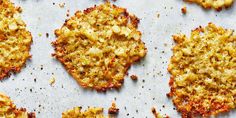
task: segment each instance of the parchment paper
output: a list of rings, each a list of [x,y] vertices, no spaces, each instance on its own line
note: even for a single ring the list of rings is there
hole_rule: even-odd
[[[236,29],[236,16],[234,12],[236,12],[235,4],[230,9],[219,12],[212,10],[204,10],[199,6],[192,4],[187,4],[180,0],[118,0],[114,3],[121,7],[127,8],[129,12],[137,15],[141,20],[139,27],[143,34],[142,40],[145,42],[148,49],[148,53],[145,59],[140,62],[133,65],[129,71],[129,75],[138,75],[138,81],[134,82],[128,75],[125,79],[125,82],[120,91],[112,90],[105,93],[99,93],[81,88],[71,76],[66,71],[60,63],[50,56],[54,52],[50,42],[55,41],[54,30],[61,27],[66,18],[67,9],[72,16],[75,11],[84,9],[103,2],[102,0],[13,0],[13,2],[23,8],[23,12],[22,16],[33,36],[33,44],[31,48],[32,59],[27,62],[27,66],[19,73],[10,77],[0,82],[0,91],[8,94],[18,107],[24,107],[31,111],[35,111],[38,118],[60,118],[62,112],[76,106],[81,106],[85,108],[88,106],[104,107],[105,114],[114,99],[120,110],[118,118],[154,118],[151,109],[154,105],[161,114],[167,114],[172,118],[176,118],[180,117],[170,100],[165,96],[169,91],[168,80],[169,82],[169,75],[167,71],[167,66],[172,53],[171,48],[173,43],[171,35],[181,32],[189,35],[190,31],[200,25],[205,26],[209,21],[226,28]],[[236,117],[236,112],[231,112],[220,116],[223,118],[232,118]],[[180,8],[187,6],[187,14],[183,15]],[[56,80],[52,87],[49,81],[53,76]],[[58,4],[62,4],[65,3],[65,7],[61,8]],[[49,37],[46,39],[46,33],[49,33]],[[158,13],[161,16],[158,18]]]

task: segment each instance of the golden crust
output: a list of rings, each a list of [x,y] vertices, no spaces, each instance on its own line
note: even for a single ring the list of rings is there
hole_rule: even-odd
[[[75,15],[66,21],[64,25],[59,29],[55,30],[55,32],[57,39],[53,44],[55,48],[55,54],[53,54],[65,67],[70,74],[77,80],[80,85],[86,88],[90,88],[95,89],[98,91],[105,91],[111,88],[120,88],[124,80],[124,77],[127,71],[131,64],[143,58],[146,54],[146,49],[144,44],[141,40],[141,32],[137,30],[137,27],[139,22],[138,18],[134,16],[127,13],[126,9],[118,7],[107,2],[107,3],[84,10],[84,12],[79,11],[75,13]]]
[[[31,57],[29,53],[31,42],[32,44],[32,38],[31,33],[27,31],[25,27],[26,27],[25,23],[22,21],[19,15],[21,11],[22,10],[18,7],[14,7],[13,3],[12,3],[8,0],[1,0],[0,3],[0,54],[0,80],[7,76],[12,72],[18,72],[21,70],[22,66],[24,66],[27,59]]]
[[[35,118],[35,114],[33,113],[28,113],[25,108],[23,108],[17,109],[16,107],[10,99],[9,97],[2,93],[0,93],[0,117],[3,118],[1,117],[8,118]]]
[[[202,6],[204,8],[208,9],[212,8],[218,11],[222,10],[222,8],[227,8],[231,6],[233,4],[234,0],[183,0],[191,3],[195,3]]]
[[[236,102],[235,98],[236,94],[236,36],[233,32],[233,30],[228,30],[221,27],[218,27],[211,23],[210,23],[204,28],[200,27],[192,31],[191,35],[189,38],[184,35],[174,35],[173,38],[177,44],[177,45],[173,47],[173,56],[171,57],[171,61],[168,67],[168,70],[171,74],[170,83],[171,91],[168,96],[172,97],[174,104],[181,113],[184,118],[192,117],[198,115],[202,116],[206,116],[215,115],[222,112],[226,112],[236,107]]]
[[[79,107],[75,107],[75,108],[69,110],[62,113],[62,118],[105,118],[105,116],[103,114],[103,108],[94,108],[96,107],[92,108],[88,108],[87,110],[83,111],[80,110],[83,108]]]

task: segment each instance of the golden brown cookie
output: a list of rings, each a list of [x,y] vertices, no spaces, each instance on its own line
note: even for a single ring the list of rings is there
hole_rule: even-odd
[[[30,48],[30,46],[32,42],[32,37],[30,32],[26,30],[26,26],[24,22],[22,20],[19,14],[20,14],[21,10],[19,7],[15,7],[9,0],[0,0],[0,51],[0,80],[7,76],[12,72],[19,72],[21,69],[25,64],[26,60],[30,58],[32,56],[29,54]]]
[[[120,8],[107,2],[107,3],[92,7],[87,9],[82,12],[80,11],[76,12],[74,16],[67,20],[63,26],[55,31],[57,39],[53,44],[55,48],[55,54],[52,55],[57,58],[65,67],[68,72],[77,80],[80,85],[86,88],[90,88],[94,89],[98,91],[105,91],[111,88],[120,88],[124,80],[124,76],[126,75],[127,71],[132,64],[145,56],[147,51],[144,44],[141,40],[141,32],[137,28],[139,21],[139,19],[133,15],[130,15],[124,8]]]
[[[35,114],[33,113],[28,113],[25,108],[19,108],[21,109],[16,108],[16,107],[12,101],[11,101],[9,97],[2,93],[0,93],[0,117],[3,118],[35,118]]]
[[[191,3],[195,3],[202,6],[202,7],[207,9],[212,8],[218,11],[222,10],[222,8],[227,8],[231,6],[233,4],[234,0],[183,0]]]
[[[218,114],[222,112],[226,112],[236,107],[236,102],[235,98],[236,94],[236,36],[233,30],[226,29],[217,26],[210,22],[207,27],[200,27],[192,31],[191,36],[187,37],[186,35],[179,34],[172,37],[177,44],[173,47],[173,56],[171,57],[171,61],[168,67],[168,71],[169,71],[171,75],[170,82],[171,92],[167,95],[172,98],[174,104],[177,108],[177,110],[181,112],[183,117],[186,118],[200,115],[201,116],[207,116],[214,115]]]
[[[88,108],[87,110],[83,111],[80,110],[83,108],[79,107],[75,107],[75,108],[69,110],[62,113],[62,118],[105,118],[105,116],[103,114],[103,108],[94,108],[96,107],[92,108]]]

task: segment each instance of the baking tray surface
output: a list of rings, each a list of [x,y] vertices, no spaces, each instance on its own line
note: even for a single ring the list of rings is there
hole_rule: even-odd
[[[38,118],[60,118],[62,112],[76,106],[81,106],[85,108],[88,106],[104,107],[106,112],[114,99],[120,110],[118,118],[154,118],[151,109],[154,105],[161,114],[167,114],[172,118],[179,118],[180,116],[175,109],[170,99],[165,96],[169,91],[168,81],[170,76],[167,71],[167,65],[172,54],[171,49],[173,43],[171,35],[181,32],[187,34],[193,29],[200,25],[205,26],[210,22],[214,23],[225,28],[236,29],[236,14],[234,13],[236,10],[235,4],[230,9],[217,12],[213,10],[204,10],[197,5],[184,3],[182,0],[118,0],[114,3],[119,7],[127,8],[127,11],[136,15],[140,18],[139,30],[143,33],[142,39],[146,44],[148,51],[147,56],[140,62],[133,65],[128,72],[130,75],[138,75],[138,82],[132,80],[126,75],[124,84],[119,91],[113,90],[103,93],[99,93],[81,88],[71,76],[69,75],[61,64],[50,55],[54,52],[50,42],[55,41],[54,30],[61,27],[67,18],[66,14],[69,12],[70,16],[74,15],[75,11],[79,10],[83,10],[89,7],[103,3],[103,0],[11,0],[17,5],[23,8],[22,16],[33,36],[33,44],[31,48],[32,59],[28,61],[26,66],[21,72],[6,79],[0,82],[0,91],[8,94],[18,107],[24,107],[31,111],[35,111]],[[223,118],[232,118],[236,117],[236,111],[231,112],[219,116]],[[187,6],[187,14],[183,15],[180,8]],[[50,78],[55,78],[55,82],[51,87],[50,82]],[[49,33],[49,38],[46,37],[46,33]],[[59,6],[65,3],[64,7]]]

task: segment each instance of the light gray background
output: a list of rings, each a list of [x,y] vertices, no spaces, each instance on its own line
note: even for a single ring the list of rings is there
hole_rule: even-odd
[[[18,74],[14,75],[0,83],[0,91],[9,95],[18,107],[26,107],[30,111],[35,110],[38,118],[60,118],[62,112],[75,106],[83,106],[85,109],[88,106],[97,106],[104,107],[106,113],[112,101],[116,98],[117,105],[120,109],[119,118],[146,118],[144,117],[152,118],[151,109],[154,105],[161,114],[167,114],[172,118],[176,118],[181,116],[173,108],[172,102],[165,96],[169,91],[168,81],[169,75],[166,69],[171,55],[171,48],[173,43],[171,35],[181,32],[189,34],[191,30],[201,25],[204,26],[210,21],[226,28],[236,29],[236,16],[234,12],[236,11],[235,5],[229,9],[218,12],[211,10],[204,10],[199,6],[192,4],[187,4],[180,0],[117,0],[116,5],[127,8],[129,12],[137,15],[141,20],[139,28],[143,33],[142,40],[145,42],[148,49],[148,53],[145,59],[131,67],[129,71],[129,75],[136,74],[139,78],[137,82],[132,81],[129,76],[125,77],[125,81],[120,91],[108,91],[105,93],[99,93],[81,88],[76,82],[65,70],[61,64],[51,57],[51,53],[53,53],[53,48],[50,43],[55,40],[54,30],[61,27],[66,17],[67,10],[70,10],[69,14],[73,15],[75,11],[84,9],[93,5],[102,3],[102,0],[13,0],[15,3],[23,8],[23,12],[22,16],[33,36],[33,43],[31,51],[32,57],[31,61],[27,61],[27,66]],[[232,118],[236,117],[236,113],[232,112],[221,116],[227,118]],[[182,16],[181,8],[186,5],[187,7],[187,14]],[[57,78],[55,84],[51,87],[49,81],[53,77]],[[58,4],[65,2],[65,8],[60,8]],[[46,33],[49,33],[49,38],[46,38]],[[161,15],[157,19],[157,14]],[[41,38],[38,34],[42,34]],[[33,81],[36,77],[36,82]],[[40,69],[42,65],[43,70]]]

